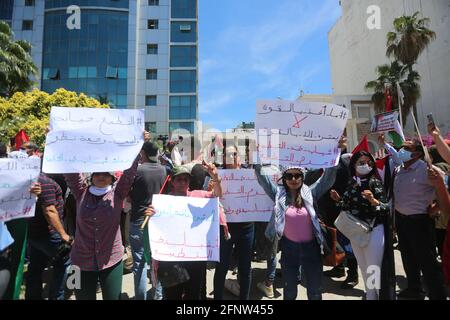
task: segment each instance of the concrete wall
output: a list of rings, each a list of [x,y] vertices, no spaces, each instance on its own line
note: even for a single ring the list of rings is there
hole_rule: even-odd
[[[365,95],[369,101],[371,94],[364,90],[365,83],[376,78],[375,67],[389,62],[385,55],[386,47],[386,34],[393,29],[393,20],[403,14],[411,15],[418,10],[425,16],[431,19],[430,28],[436,32],[437,38],[420,57],[416,68],[422,77],[421,81],[422,97],[417,106],[419,126],[422,133],[426,133],[426,117],[427,113],[433,113],[435,120],[445,134],[450,131],[450,6],[450,0],[341,0],[342,16],[328,34],[332,76],[333,94],[340,96]],[[369,16],[366,12],[369,5],[378,5],[381,10],[381,30],[369,30],[366,23]],[[409,132],[412,128],[411,122],[408,121]]]

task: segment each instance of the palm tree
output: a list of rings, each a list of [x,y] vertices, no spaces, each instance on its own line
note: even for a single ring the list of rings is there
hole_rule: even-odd
[[[31,46],[28,42],[20,40],[14,41],[11,29],[7,23],[0,21],[0,96],[7,97],[12,96],[15,92],[22,91],[26,91],[32,87],[33,82],[30,78],[31,75],[37,76],[37,68],[33,62],[30,54],[31,50]]]
[[[416,71],[408,72],[408,68],[397,61],[395,61],[390,64],[381,65],[376,68],[376,72],[378,76],[376,80],[370,81],[365,85],[365,90],[373,91],[372,100],[374,102],[375,110],[378,114],[384,112],[385,100],[384,90],[387,85],[390,88],[393,99],[393,106],[398,106],[398,100],[397,83],[399,83],[404,96],[404,100],[402,106],[402,118],[404,125],[411,108],[415,106],[417,101],[420,97],[420,86],[418,82],[420,80],[420,76]]]
[[[418,19],[419,12],[415,12],[412,16],[402,16],[394,20],[394,32],[389,32],[387,35],[387,49],[386,53],[387,57],[393,58],[403,63],[408,69],[412,79],[417,78],[413,66],[417,61],[420,55],[436,37],[436,33],[428,28],[430,22],[429,18]],[[411,87],[407,87],[411,94],[414,94],[415,97],[420,96],[420,87],[413,85]],[[411,101],[415,117],[417,118],[417,109],[416,105],[417,99],[412,99]],[[405,92],[405,101],[407,96]]]
[[[433,31],[427,28],[430,22],[429,18],[418,19],[419,11],[410,16],[402,16],[394,20],[394,27],[395,31],[387,33],[387,49],[386,53],[387,57],[396,59],[408,67],[410,71],[420,55],[436,37],[436,33]]]

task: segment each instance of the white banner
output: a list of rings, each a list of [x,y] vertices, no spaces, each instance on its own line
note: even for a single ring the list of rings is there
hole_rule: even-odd
[[[348,110],[338,105],[325,103],[275,100],[276,101],[258,101],[257,105],[255,125],[258,139],[260,163],[264,164],[268,163],[286,166],[297,165],[309,168],[323,168],[335,166],[339,160],[340,150],[337,145],[343,132],[348,118]]]
[[[103,172],[124,170],[130,167],[138,154],[143,144],[144,118],[144,110],[105,109],[95,108],[77,108],[53,107],[50,116],[50,123],[51,131],[47,133],[43,166],[43,171],[47,173]]]
[[[154,195],[152,201],[156,214],[149,219],[148,226],[149,237],[152,255],[152,258],[161,261],[220,261],[219,239],[219,211],[218,198],[201,198],[163,195]]]
[[[231,223],[236,222],[245,222],[260,221],[265,222],[269,221],[274,207],[274,203],[265,192],[258,182],[255,173],[253,169],[238,169],[236,170],[219,170],[219,174],[222,179],[222,184],[223,196],[221,202],[224,208],[227,222]],[[275,184],[278,179],[278,175],[270,175]]]
[[[37,182],[40,172],[40,159],[36,158],[26,159],[12,159],[6,158],[4,159],[0,159],[0,221],[7,221],[20,218],[26,218],[33,217],[35,212],[36,196],[30,193],[30,188],[33,182]]]

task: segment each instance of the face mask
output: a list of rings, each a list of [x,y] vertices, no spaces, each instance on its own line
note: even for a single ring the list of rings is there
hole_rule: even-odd
[[[408,151],[403,148],[398,152],[398,155],[400,159],[402,162],[406,162],[410,160],[411,160],[412,156],[412,152]]]
[[[99,188],[93,185],[89,187],[89,192],[94,195],[97,196],[101,196],[105,194],[111,190],[112,188],[112,186],[110,185],[104,188]]]
[[[360,175],[365,175],[369,174],[372,170],[372,168],[367,164],[359,166],[356,167],[356,172]]]

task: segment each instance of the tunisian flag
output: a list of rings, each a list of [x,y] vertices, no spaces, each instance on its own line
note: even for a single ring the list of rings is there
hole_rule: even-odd
[[[16,134],[15,139],[15,144],[16,150],[20,150],[19,149],[24,143],[29,141],[29,139],[24,130],[22,129]]]

